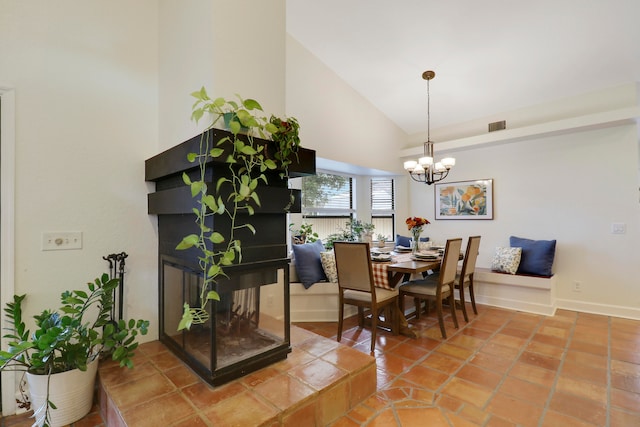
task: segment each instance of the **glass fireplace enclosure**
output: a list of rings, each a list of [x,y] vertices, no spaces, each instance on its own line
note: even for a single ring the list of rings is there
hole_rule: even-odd
[[[193,324],[189,330],[177,330],[186,302],[192,307],[199,307],[202,278],[198,261],[200,254],[196,248],[177,250],[176,246],[184,236],[200,233],[193,210],[197,205],[183,179],[183,173],[193,180],[199,178],[200,171],[197,165],[188,161],[188,153],[199,152],[201,138],[206,137],[213,141],[228,141],[230,133],[217,129],[209,129],[210,135],[198,135],[145,161],[145,179],[155,183],[155,191],[148,195],[148,214],[157,215],[159,262],[159,339],[205,380],[214,385],[219,385],[286,358],[290,350],[289,281],[289,266],[287,242],[287,212],[301,212],[300,190],[288,189],[288,178],[276,170],[263,172],[267,182],[257,178],[260,183],[256,189],[261,203],[253,203],[253,214],[239,213],[236,220],[252,224],[253,232],[248,227],[235,227],[234,238],[242,242],[242,255],[236,264],[224,266],[224,274],[216,278],[215,290],[220,296],[220,301],[209,301],[205,306],[209,318],[202,324]],[[300,148],[291,158],[289,177],[315,174],[315,151]],[[221,179],[231,180],[230,166],[220,157],[207,159],[206,183],[211,192]],[[227,238],[234,224],[227,215],[214,215],[208,219],[207,227],[214,229]],[[266,155],[274,156],[272,142],[263,140]],[[224,251],[224,243],[212,246],[214,251]],[[226,193],[218,197],[227,198]]]
[[[188,330],[177,331],[185,301],[196,307],[199,303],[202,278],[201,274],[183,265],[179,259],[163,256],[161,260],[161,304],[163,308],[161,340],[183,359],[203,378],[214,385],[218,385],[261,368],[285,358],[290,349],[288,273],[288,259],[236,266],[226,269],[229,278],[218,282],[216,290],[220,296],[220,301],[211,301],[207,304],[208,320],[205,324],[194,325]]]

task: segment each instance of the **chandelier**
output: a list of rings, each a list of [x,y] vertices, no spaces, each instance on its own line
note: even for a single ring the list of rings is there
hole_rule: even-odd
[[[413,160],[404,162],[404,169],[409,172],[412,179],[418,182],[422,182],[430,185],[446,178],[450,170],[455,164],[455,159],[450,157],[444,158],[439,162],[434,163],[433,143],[430,139],[430,100],[429,83],[435,76],[435,71],[426,71],[422,74],[422,78],[427,81],[427,140],[424,144],[424,156],[418,159],[418,161]]]

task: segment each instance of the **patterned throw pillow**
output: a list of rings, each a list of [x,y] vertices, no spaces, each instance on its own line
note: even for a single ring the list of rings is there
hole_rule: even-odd
[[[518,247],[497,247],[492,263],[492,270],[500,272],[503,272],[515,275],[521,260],[522,248]]]
[[[322,266],[328,281],[336,283],[338,282],[337,272],[334,253],[332,250],[327,252],[321,252],[320,254]]]

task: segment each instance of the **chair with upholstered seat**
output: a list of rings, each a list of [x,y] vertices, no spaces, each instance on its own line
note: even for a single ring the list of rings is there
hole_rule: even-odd
[[[468,240],[462,268],[456,279],[455,287],[459,292],[459,298],[461,307],[465,321],[468,323],[468,318],[465,301],[465,288],[468,289],[474,314],[478,314],[476,306],[473,282],[474,272],[480,244],[481,236],[471,236]]]
[[[450,311],[455,327],[458,328],[458,324],[454,306],[455,302],[453,292],[462,242],[461,238],[447,240],[444,255],[438,275],[432,275],[420,280],[413,280],[401,285],[399,289],[400,307],[401,311],[404,312],[404,297],[410,297],[414,299],[416,307],[416,314],[420,313],[419,312],[422,300],[426,300],[427,308],[430,301],[435,302],[441,333],[443,338],[447,338],[444,322],[443,313],[443,300],[448,300]]]
[[[344,309],[345,304],[353,305],[358,307],[359,326],[364,327],[365,309],[369,309],[371,313],[371,326],[372,330],[371,345],[371,354],[375,350],[376,333],[380,312],[394,304],[397,304],[398,295],[397,290],[391,290],[375,287],[369,244],[364,242],[334,242],[334,250],[339,289],[339,312],[337,341],[340,341],[342,336]],[[394,310],[390,309],[385,311],[392,316],[391,321],[391,329],[395,334],[398,329],[398,321],[393,314]]]

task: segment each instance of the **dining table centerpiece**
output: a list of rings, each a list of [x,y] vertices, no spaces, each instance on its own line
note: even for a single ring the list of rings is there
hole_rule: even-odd
[[[423,227],[431,222],[425,218],[421,217],[417,217],[408,217],[405,222],[406,222],[408,229],[411,233],[412,237],[412,244],[411,242],[412,253],[415,255],[418,251],[420,236],[423,230]]]

